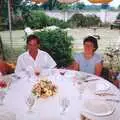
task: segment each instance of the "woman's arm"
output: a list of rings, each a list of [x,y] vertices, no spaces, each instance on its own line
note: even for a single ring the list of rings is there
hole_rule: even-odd
[[[77,62],[73,61],[72,64],[67,67],[67,69],[69,69],[79,71],[79,64]]]
[[[96,63],[95,70],[95,74],[98,76],[100,76],[102,71],[103,66],[102,63],[98,63],[97,65]]]

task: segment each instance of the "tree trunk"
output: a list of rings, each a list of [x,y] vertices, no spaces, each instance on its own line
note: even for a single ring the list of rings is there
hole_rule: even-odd
[[[0,58],[1,56],[3,60],[5,60],[4,49],[3,50],[3,45],[2,40],[0,35]]]

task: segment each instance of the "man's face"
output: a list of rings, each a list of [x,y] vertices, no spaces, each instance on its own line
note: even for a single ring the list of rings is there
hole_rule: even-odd
[[[34,39],[30,41],[29,41],[27,45],[28,49],[30,52],[34,52],[37,51],[38,47],[37,41],[38,40]]]

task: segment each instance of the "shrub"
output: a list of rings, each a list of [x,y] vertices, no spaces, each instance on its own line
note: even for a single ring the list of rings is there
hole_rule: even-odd
[[[28,16],[26,25],[30,27],[31,28],[41,29],[42,28],[48,26],[49,18],[46,14],[45,16],[45,13],[40,11],[41,12],[31,12],[31,16]]]
[[[72,37],[68,37],[67,34],[67,32],[65,32],[60,29],[55,29],[57,30],[46,30],[46,31],[44,30],[40,32],[36,32],[35,34],[40,37],[41,43],[41,50],[43,50],[47,52],[52,56],[55,61],[56,61],[58,69],[60,67],[66,67],[70,64],[71,64],[73,60],[72,55],[72,42],[73,38]]]
[[[80,14],[74,14],[68,21],[72,26],[79,27],[84,25],[85,17],[84,15]]]
[[[0,17],[0,31],[3,30],[2,23],[2,17]]]
[[[12,22],[12,29],[16,30],[17,29],[23,29],[24,27],[24,23],[23,18],[19,16],[15,16],[15,17]]]
[[[69,23],[62,20],[59,20],[59,19],[47,16],[44,12],[39,11],[35,12],[37,11],[35,11],[31,12],[27,17],[24,17],[24,19],[25,25],[31,27],[29,28],[37,29],[41,29],[48,26],[54,26],[52,25],[57,26],[61,28],[66,28],[70,26]]]
[[[120,73],[120,49],[118,48],[113,47],[110,47],[106,48],[103,59],[103,63],[104,67],[108,69],[110,71],[111,75],[110,77],[112,78],[110,78],[112,82],[113,81],[117,79],[117,77]]]
[[[54,18],[49,18],[49,24],[50,26],[54,25],[64,29],[65,28],[66,28],[70,27],[69,23],[62,20],[61,20]]]
[[[4,44],[3,47],[4,45],[4,52],[5,60],[10,62],[11,61],[16,62],[16,61],[18,57],[21,53],[25,52],[25,47],[11,48],[12,47],[8,44]]]
[[[85,20],[84,23],[85,28],[86,27],[95,26],[99,26],[101,24],[101,20],[99,19],[100,18],[95,15],[87,15]]]
[[[80,27],[87,27],[94,26],[98,26],[102,23],[101,22],[100,18],[95,15],[87,15],[85,16],[81,14],[74,14],[68,22],[71,24],[73,25],[71,26]]]

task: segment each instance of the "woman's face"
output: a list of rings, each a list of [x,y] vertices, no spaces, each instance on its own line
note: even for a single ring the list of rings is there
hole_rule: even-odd
[[[94,48],[95,50],[94,45],[92,42],[88,41],[84,43],[84,50],[85,54],[86,54],[92,55],[94,52]]]
[[[31,52],[36,52],[38,48],[37,40],[36,39],[32,39],[34,40],[29,41],[27,45],[27,47],[30,53]]]

